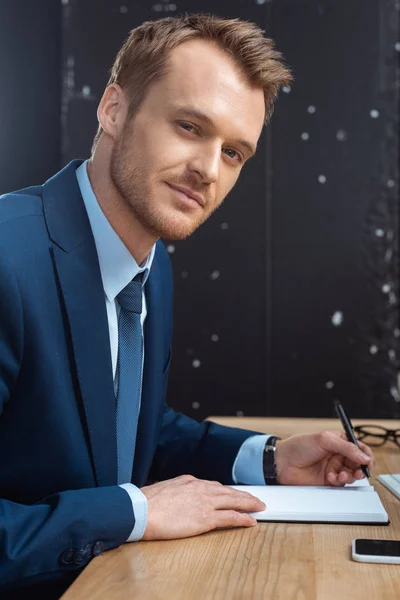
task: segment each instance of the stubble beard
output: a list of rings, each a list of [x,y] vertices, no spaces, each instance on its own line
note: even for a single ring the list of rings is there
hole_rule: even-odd
[[[124,203],[129,209],[132,215],[148,233],[157,238],[163,238],[167,240],[182,240],[190,236],[210,215],[213,211],[208,212],[204,209],[203,218],[195,221],[185,218],[185,210],[173,209],[172,206],[163,211],[163,205],[157,206],[156,199],[152,199],[151,188],[151,175],[139,166],[140,162],[140,156],[135,156],[135,152],[129,152],[124,142],[126,138],[123,134],[120,140],[116,143],[112,151],[110,163],[110,176],[113,184]],[[165,194],[168,188],[165,184]],[[168,210],[170,214],[164,214]]]

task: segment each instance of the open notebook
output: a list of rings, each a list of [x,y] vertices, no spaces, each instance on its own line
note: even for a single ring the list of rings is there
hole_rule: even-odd
[[[364,479],[342,487],[296,486],[264,486],[234,485],[233,488],[246,491],[262,500],[268,508],[264,511],[251,513],[258,521],[292,522],[333,523],[368,524],[373,525],[379,524],[384,525],[389,524],[389,517],[377,493],[365,478]]]

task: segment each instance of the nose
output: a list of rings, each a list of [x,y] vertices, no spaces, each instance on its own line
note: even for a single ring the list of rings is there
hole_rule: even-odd
[[[191,159],[188,164],[188,168],[192,173],[196,173],[201,182],[209,184],[217,182],[219,174],[221,155],[222,150],[221,145],[217,143],[205,144],[198,148],[195,155]]]

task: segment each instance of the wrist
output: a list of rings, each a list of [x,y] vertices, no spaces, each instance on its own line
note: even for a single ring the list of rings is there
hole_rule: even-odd
[[[276,443],[275,456],[275,460],[276,476],[277,480],[281,485],[282,481],[282,440],[278,439]]]
[[[293,483],[288,475],[291,470],[290,467],[290,443],[288,448],[287,441],[289,440],[281,440],[276,444],[275,459],[276,463],[277,479],[280,485],[293,485]]]

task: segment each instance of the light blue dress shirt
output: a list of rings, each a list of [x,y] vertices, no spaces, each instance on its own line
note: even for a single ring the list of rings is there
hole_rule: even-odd
[[[145,271],[144,281],[146,281],[154,258],[155,245],[152,249],[146,260],[139,266],[125,245],[110,224],[97,201],[87,173],[87,160],[76,171],[76,175],[91,227],[96,247],[104,290],[108,321],[114,386],[118,354],[118,320],[119,308],[117,296],[122,289],[140,272]],[[240,484],[264,485],[263,468],[263,450],[269,435],[255,435],[247,439],[242,445],[235,460],[232,473],[234,482]],[[142,538],[147,524],[147,499],[139,488],[128,482],[120,485],[130,495],[135,518],[135,524],[127,541],[136,541]],[[141,323],[143,328],[147,312],[146,300],[143,293],[143,309],[141,317]]]

